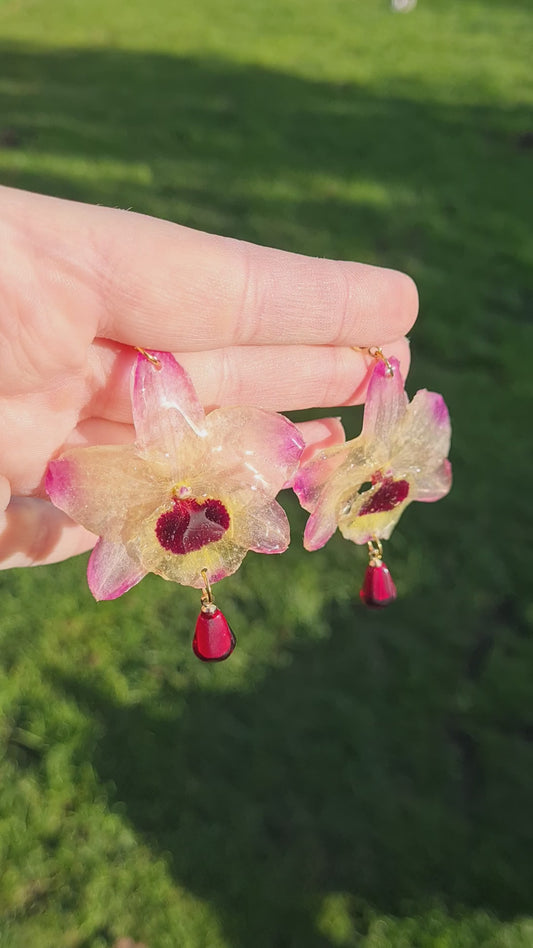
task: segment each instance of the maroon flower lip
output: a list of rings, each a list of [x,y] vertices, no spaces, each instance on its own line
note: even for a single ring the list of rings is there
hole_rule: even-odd
[[[193,498],[183,499],[174,498],[172,509],[165,512],[158,518],[155,529],[157,539],[163,548],[175,554],[187,554],[219,540],[229,528],[230,522],[230,516],[224,504],[219,499],[210,499],[200,502]]]
[[[409,483],[405,480],[395,480],[391,477],[386,477],[383,481],[380,486],[363,504],[359,511],[358,516],[384,512],[392,510],[406,499],[409,493]]]

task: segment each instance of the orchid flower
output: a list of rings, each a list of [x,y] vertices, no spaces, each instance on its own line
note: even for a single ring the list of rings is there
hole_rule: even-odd
[[[433,502],[445,496],[451,488],[451,465],[447,459],[451,432],[448,411],[441,394],[419,390],[409,404],[405,391],[397,359],[376,362],[369,385],[361,435],[351,441],[321,451],[301,467],[294,479],[293,486],[302,506],[311,513],[304,533],[304,546],[309,550],[317,550],[327,542],[338,526],[344,537],[359,545],[389,538],[402,513],[412,501]]]
[[[169,580],[199,588],[204,585],[203,569],[212,584],[236,571],[248,550],[268,554],[284,552],[290,537],[287,516],[274,498],[296,470],[304,443],[296,427],[282,415],[256,408],[224,407],[205,414],[187,373],[168,352],[139,353],[132,374],[132,406],[136,440],[132,445],[75,447],[48,465],[46,489],[54,504],[99,537],[88,564],[88,585],[97,600],[118,598],[151,571]]]

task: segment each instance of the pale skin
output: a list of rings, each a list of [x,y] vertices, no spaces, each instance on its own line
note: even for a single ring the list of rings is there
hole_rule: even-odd
[[[372,359],[350,347],[384,346],[385,353],[399,358],[404,376],[409,366],[408,332],[416,319],[419,302],[413,280],[398,271],[357,263],[311,258],[205,233],[127,211],[86,205],[0,187],[0,568],[56,562],[91,548],[97,539],[47,502],[42,483],[48,462],[70,444],[122,443],[133,439],[128,381],[136,346],[173,352],[189,373],[206,410],[223,405],[253,405],[277,411],[362,403]],[[310,451],[340,440],[343,432],[334,418],[300,425]]]

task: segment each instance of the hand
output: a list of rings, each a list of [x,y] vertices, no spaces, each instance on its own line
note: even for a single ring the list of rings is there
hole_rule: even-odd
[[[399,272],[356,263],[315,259],[208,234],[130,212],[75,203],[0,187],[0,512],[0,568],[57,561],[92,547],[96,538],[73,523],[45,499],[42,483],[47,464],[65,445],[126,442],[133,438],[128,380],[136,346],[172,351],[190,374],[203,404],[209,409],[224,404],[251,404],[278,411],[360,403],[364,397],[371,359],[349,347],[386,344],[386,353],[399,357],[404,375],[410,359],[405,335],[417,317],[417,292],[412,280]],[[302,424],[304,436],[310,445],[333,443],[341,438],[341,428],[333,419]]]

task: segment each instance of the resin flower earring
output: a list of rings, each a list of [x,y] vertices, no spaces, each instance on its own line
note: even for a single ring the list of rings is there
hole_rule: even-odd
[[[282,415],[257,408],[224,407],[205,414],[188,375],[170,353],[139,350],[132,372],[131,398],[136,440],[132,445],[75,447],[49,464],[45,487],[54,504],[99,537],[88,563],[88,584],[97,601],[118,598],[151,572],[178,583],[202,589],[201,606],[193,642],[194,653],[203,661],[220,661],[231,655],[236,641],[226,619],[213,602],[212,585],[237,570],[248,550],[269,554],[284,552],[291,534],[286,514],[274,498],[296,470],[305,443],[296,427]]]
[[[396,598],[396,589],[384,561],[381,541],[388,539],[405,508],[413,501],[433,502],[445,496],[451,488],[451,465],[447,459],[451,432],[448,411],[441,394],[419,390],[409,404],[397,360],[384,357],[380,348],[373,347],[368,351],[377,360],[369,383],[361,434],[350,442],[323,450],[300,468],[293,482],[293,487],[304,509],[310,512],[304,535],[304,547],[310,551],[322,548],[338,527],[345,538],[355,543],[368,545],[369,563],[360,594],[362,601],[368,606],[385,606]]]

